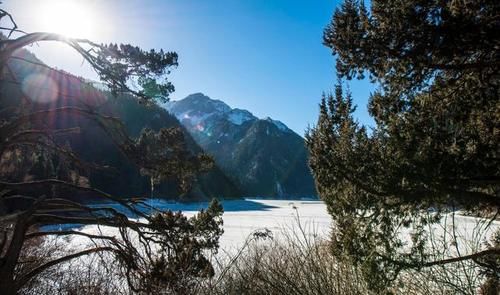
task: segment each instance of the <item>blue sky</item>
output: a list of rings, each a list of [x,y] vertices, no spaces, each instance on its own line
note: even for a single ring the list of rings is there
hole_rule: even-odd
[[[269,116],[282,121],[302,136],[306,127],[316,122],[321,93],[332,89],[336,80],[335,76],[334,59],[328,49],[322,45],[322,33],[339,1],[325,0],[303,1],[297,0],[213,0],[209,1],[193,0],[133,0],[129,1],[109,0],[68,0],[77,2],[90,14],[93,27],[92,34],[86,37],[102,42],[126,42],[146,48],[159,48],[176,51],[179,55],[179,67],[173,71],[171,78],[177,90],[170,98],[177,100],[195,92],[201,92],[215,99],[223,100],[232,107],[247,109],[259,117]],[[88,66],[82,65],[82,60],[68,49],[62,49],[54,45],[41,44],[31,49],[40,57],[49,64],[89,78],[96,78]],[[21,28],[28,31],[35,31],[40,29],[40,5],[50,6],[52,2],[61,0],[4,0],[4,7],[12,12]],[[358,108],[356,116],[361,123],[373,124],[366,111],[368,96],[375,87],[364,81],[351,81],[349,85]]]

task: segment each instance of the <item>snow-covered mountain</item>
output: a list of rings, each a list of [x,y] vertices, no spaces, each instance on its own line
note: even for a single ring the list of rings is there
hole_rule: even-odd
[[[230,107],[222,101],[212,99],[201,93],[195,93],[181,100],[167,103],[166,107],[168,111],[175,115],[186,128],[201,147],[208,153],[213,155],[216,161],[228,175],[232,176],[239,183],[247,196],[265,196],[272,197],[301,196],[308,197],[316,195],[313,179],[307,164],[307,153],[303,138],[298,135],[281,122],[270,118],[260,119],[256,117],[249,111]]]

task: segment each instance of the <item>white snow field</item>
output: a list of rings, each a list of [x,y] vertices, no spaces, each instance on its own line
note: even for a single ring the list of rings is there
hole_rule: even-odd
[[[223,217],[224,223],[224,233],[220,241],[221,252],[233,252],[243,246],[248,237],[256,231],[267,229],[271,231],[274,238],[279,238],[285,231],[289,233],[297,230],[299,223],[307,235],[314,235],[320,238],[328,238],[331,231],[331,218],[327,212],[326,205],[321,201],[245,199],[239,200],[223,201],[224,213]],[[459,250],[463,256],[482,247],[483,242],[489,240],[492,233],[500,227],[500,221],[493,221],[461,215],[457,213],[454,218],[452,214],[444,215],[440,223],[429,226],[427,230],[432,235],[431,242],[436,247],[443,246],[444,241],[448,250],[448,256],[455,256]],[[208,202],[187,204],[168,202],[160,200],[152,200],[149,204],[159,209],[170,209],[175,211],[182,210],[186,216],[194,216],[200,209],[208,207]],[[110,235],[117,235],[116,229],[102,226],[84,226],[78,230],[93,234],[100,233]],[[89,244],[89,240],[84,237],[76,236],[69,240],[69,248],[82,248]],[[402,229],[401,234],[402,238],[411,244],[411,229]],[[451,243],[453,235],[457,237],[457,243]]]
[[[324,203],[320,201],[274,200],[261,200],[249,199],[244,201],[231,201],[223,203],[225,211],[223,216],[224,224],[224,233],[221,239],[221,248],[230,252],[242,246],[249,235],[258,230],[269,229],[276,239],[285,231],[292,231],[297,228],[299,221],[308,234],[327,238],[330,232],[331,218],[328,214]]]
[[[247,199],[243,200],[222,201],[224,209],[223,220],[224,233],[220,241],[221,250],[224,252],[232,252],[240,248],[251,234],[256,231],[268,229],[272,232],[274,238],[278,238],[285,231],[290,231],[297,227],[299,221],[308,235],[315,235],[326,238],[329,234],[330,230],[331,219],[326,210],[326,205],[321,201],[285,200],[270,200]],[[187,204],[167,202],[160,200],[152,200],[149,204],[159,209],[170,209],[176,211],[180,210],[187,216],[191,216],[197,213],[200,209],[208,207],[208,203],[191,203]],[[92,234],[96,234],[100,233],[112,236],[118,234],[116,229],[104,226],[98,226],[93,225],[81,227],[77,230]],[[69,240],[68,249],[76,248],[79,249],[91,244],[86,237],[75,236]],[[105,207],[111,207],[107,203]]]

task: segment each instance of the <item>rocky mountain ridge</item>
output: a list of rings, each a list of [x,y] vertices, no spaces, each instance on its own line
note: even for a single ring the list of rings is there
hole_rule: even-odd
[[[316,195],[313,179],[307,164],[307,153],[304,143],[304,139],[290,129],[280,121],[269,118],[259,119],[247,110],[232,108],[222,101],[213,99],[201,93],[196,93],[178,101],[172,101],[166,104],[166,109],[176,117],[205,151],[214,156],[215,160],[227,174],[240,184],[246,196],[284,197],[311,197]]]

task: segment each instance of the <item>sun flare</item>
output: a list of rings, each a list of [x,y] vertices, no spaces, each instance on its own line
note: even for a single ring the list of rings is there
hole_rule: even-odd
[[[91,38],[94,34],[94,18],[87,4],[89,1],[73,0],[50,0],[42,3],[44,3],[40,10],[40,20],[43,31],[62,34],[69,37],[80,38]]]

